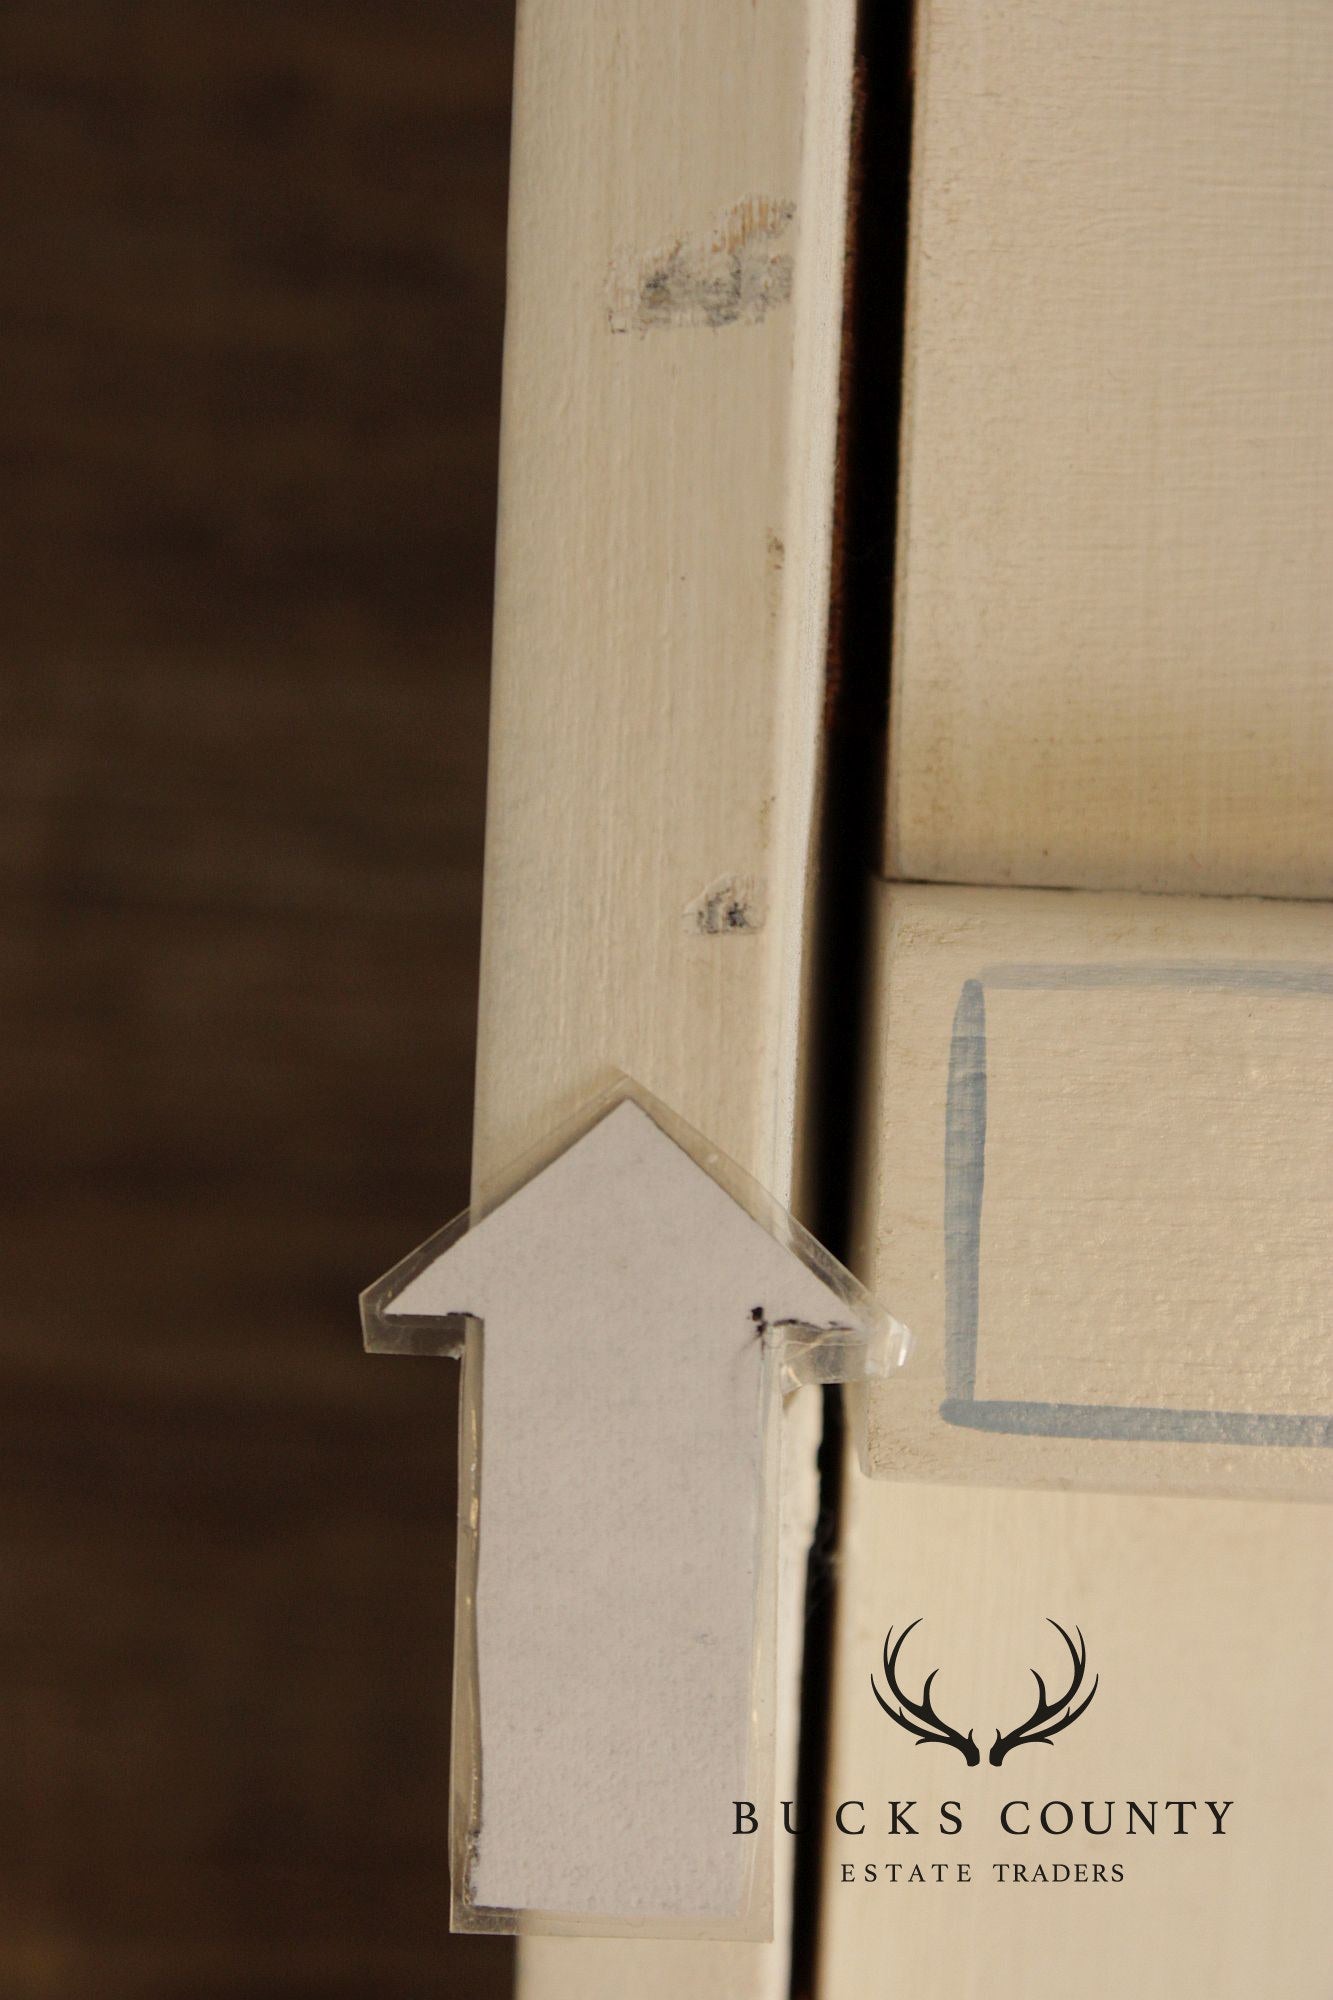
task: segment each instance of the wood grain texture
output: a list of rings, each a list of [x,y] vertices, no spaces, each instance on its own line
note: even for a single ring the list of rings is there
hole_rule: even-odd
[[[1317,1499],[1330,1493],[1333,1377],[1326,1332],[1328,1243],[1333,1214],[1330,1035],[1333,1012],[1333,912],[1309,903],[879,884],[867,1132],[858,1181],[857,1265],[912,1328],[918,1344],[901,1381],[869,1389],[862,1446],[871,1472],[900,1478]]]
[[[1126,0],[1097,6],[924,0],[919,22],[887,872],[905,879],[1308,896],[1333,890],[1333,599],[1325,541],[1333,486],[1333,288],[1333,167],[1325,136],[1333,70],[1333,16],[1320,0],[1184,0],[1167,8]]]
[[[488,1181],[622,1068],[708,1135],[783,1201],[791,1192],[828,575],[853,8],[702,0],[666,9],[642,1],[528,0],[519,15],[476,1150],[477,1178]],[[785,1913],[776,1947],[633,1944],[533,1938],[519,1952],[524,1994],[777,1994],[785,1989]],[[786,1584],[792,1602],[813,1509],[811,1407],[798,1403]],[[714,929],[685,919],[727,876],[748,883],[763,922]],[[799,1627],[788,1625],[783,1755],[790,1770]],[[625,287],[636,271],[644,287],[637,310]]]
[[[1144,1410],[1328,1410],[1329,910],[1306,903],[876,884],[878,931],[856,1267],[912,1325],[919,1345],[898,1383],[872,1389],[860,1417],[871,1480],[852,1468],[844,1500],[830,1799],[864,1798],[879,1815],[881,1838],[829,1838],[821,1913],[821,1995],[851,2000],[874,1974],[890,1990],[1020,2000],[1207,1992],[1235,2000],[1259,1987],[1312,1996],[1322,1991],[1322,1928],[1311,1914],[1326,1867],[1333,1717],[1325,1664],[1333,1632],[1328,1508],[1244,1496],[1328,1494],[1328,1451],[1135,1439]],[[1234,1800],[1227,1834],[1144,1839],[1128,1834],[1004,1836],[996,1821],[1005,1800],[1126,1800]],[[886,1718],[869,1689],[889,1629],[919,1618],[905,1684],[915,1694],[932,1666],[938,1710],[960,1729],[978,1722],[979,1767],[914,1741]],[[1085,1633],[1096,1701],[1068,1732],[989,1765],[992,1732],[1026,1714],[1035,1666],[1055,1691],[1064,1657],[1048,1618]],[[984,1161],[973,1300],[973,1382],[957,1381],[960,1219],[950,1180]],[[843,1864],[972,1864],[971,1882],[844,1881]],[[1038,1428],[981,1428],[940,1410],[947,1396],[1035,1407]],[[1002,1881],[994,1863],[1122,1865],[1124,1881]],[[1049,1409],[1065,1400],[1093,1417],[1124,1404],[1106,1435],[1065,1435]],[[917,1798],[917,1839],[884,1839],[882,1800]],[[964,1832],[939,1833],[939,1801],[959,1800]],[[985,1079],[985,1108],[965,1105],[966,1062]],[[1322,990],[1290,982],[1297,966],[1323,972]],[[1236,982],[1237,966],[1280,975]]]
[[[1318,898],[1329,893],[1329,596],[1320,553],[1329,471],[1329,14],[1309,4],[978,8],[926,0],[920,21],[890,775],[888,872],[944,882],[1215,892],[1213,897],[878,884],[856,1265],[918,1332],[919,1350],[893,1396],[874,1392],[860,1414],[872,1481],[850,1471],[844,1506],[830,1800],[865,1798],[875,1835],[827,1839],[819,1989],[830,2000],[882,1989],[1019,2000],[1325,1990],[1319,1884],[1327,1870],[1330,1755],[1328,1512],[1315,1506],[1163,1494],[1325,1493],[1327,1452],[1238,1442],[1256,1410],[1299,1427],[1327,1408],[1328,907],[1242,900],[1216,891]],[[1226,1835],[1147,1840],[1124,1832],[1005,1837],[996,1820],[1005,1800],[1232,1799]],[[888,1630],[920,1617],[908,1687],[935,1667],[938,1709],[982,1746],[977,1767],[895,1728],[870,1691]],[[1050,1617],[1085,1632],[1097,1696],[1069,1732],[989,1764],[992,1731],[1025,1713],[1035,1667],[1054,1689],[1062,1655]],[[884,1800],[915,1797],[920,1838],[886,1839]],[[1069,1870],[1066,1881],[999,1881],[999,1863]],[[938,1832],[943,1798],[958,1800],[964,1832]],[[886,1880],[890,1862],[926,1870],[925,1882]],[[964,1861],[971,1882],[933,1881]],[[843,1880],[872,1861],[878,1883]]]
[[[367,1363],[356,1336],[356,1290],[466,1196],[476,985],[512,23],[507,8],[343,0],[204,8],[69,3],[4,9],[0,432],[5,672],[0,736],[5,1312],[0,1332],[0,1990],[15,2000],[485,1996],[509,1989],[513,1953],[494,1941],[449,1939],[445,1879],[455,1383],[449,1368]]]
[[[1129,1991],[1148,2000],[1203,1994],[1236,2000],[1260,1991],[1316,2000],[1326,1991],[1326,1928],[1321,1917],[1333,1791],[1333,1710],[1326,1673],[1333,1618],[1327,1509],[1294,1505],[1006,1491],[868,1482],[853,1467],[846,1495],[830,1800],[863,1799],[877,1837],[828,1836],[818,1992],[827,2000],[859,2000],[864,1993],[948,1995],[953,2000],[1119,2000]],[[975,1730],[983,1761],[971,1770],[951,1750],[918,1746],[883,1714],[870,1692],[886,1628],[922,1618],[901,1659],[910,1691],[937,1665],[934,1699],[948,1719]],[[988,1764],[992,1733],[1029,1712],[1036,1666],[1053,1692],[1069,1664],[1047,1618],[1080,1626],[1099,1685],[1089,1708],[1066,1733]],[[972,1865],[972,1881],[888,1882],[884,1863]],[[1217,1838],[1202,1802],[1179,1838],[1167,1799],[1233,1801]],[[886,1800],[916,1799],[917,1838],[885,1838]],[[1157,1801],[1164,1834],[1126,1833],[1125,1800]],[[1069,1835],[1043,1833],[1037,1816],[1046,1800],[1070,1801],[1080,1822]],[[1081,1825],[1082,1801],[1120,1802],[1112,1834],[1088,1837]],[[996,1862],[1068,1867],[1066,1880],[999,1880]],[[1032,1833],[1006,1837],[997,1824],[1006,1801],[1028,1800]],[[957,1800],[963,1831],[940,1834],[939,1804]],[[880,1863],[877,1882],[843,1881],[842,1866]],[[1123,1867],[1122,1882],[1093,1880],[1092,1865]]]

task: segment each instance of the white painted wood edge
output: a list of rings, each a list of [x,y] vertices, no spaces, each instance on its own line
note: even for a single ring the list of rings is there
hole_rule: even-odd
[[[476,1161],[479,1187],[620,1070],[635,1074],[787,1204],[793,1177],[828,587],[854,6],[697,0],[667,11],[641,0],[524,0],[519,18]],[[748,322],[628,332],[612,284],[627,249],[645,253],[749,213],[762,196],[776,254],[791,256],[791,297]],[[523,1941],[519,1985],[526,1998],[637,1992],[773,2000],[786,1991],[789,1896],[779,1880],[774,1946]],[[803,1397],[784,1415],[782,1598],[779,1610],[779,1788],[791,1789],[803,1610],[799,1590],[815,1503],[816,1399]],[[728,878],[755,885],[764,921],[714,930],[682,919],[709,887]],[[796,213],[773,235],[784,202]]]

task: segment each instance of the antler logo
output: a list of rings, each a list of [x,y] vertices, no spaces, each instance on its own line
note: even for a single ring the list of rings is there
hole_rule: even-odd
[[[1048,1697],[1045,1682],[1036,1668],[1030,1669],[1037,1686],[1038,1700],[1031,1714],[1006,1734],[998,1729],[988,1757],[991,1765],[999,1767],[1011,1750],[1039,1743],[1050,1745],[1054,1737],[1085,1712],[1099,1686],[1099,1675],[1079,1700],[1086,1671],[1086,1644],[1077,1626],[1078,1645],[1057,1621],[1048,1619],[1069,1650],[1072,1672],[1068,1690],[1053,1701]],[[922,1622],[919,1618],[904,1628],[890,1651],[893,1627],[886,1634],[883,1651],[883,1673],[892,1702],[882,1694],[873,1673],[871,1677],[872,1692],[883,1711],[920,1744],[938,1744],[958,1750],[969,1767],[980,1763],[980,1755],[970,1728],[965,1736],[936,1713],[930,1694],[939,1669],[932,1669],[925,1679],[920,1699],[915,1701],[903,1691],[897,1677],[899,1655],[908,1636]]]
[[[890,1654],[891,1626],[886,1634],[883,1656],[884,1675],[890,1692],[900,1705],[897,1709],[881,1694],[872,1673],[871,1680],[872,1690],[882,1709],[901,1727],[916,1737],[918,1745],[932,1743],[955,1748],[970,1767],[980,1763],[980,1754],[970,1729],[965,1738],[936,1714],[931,1702],[931,1689],[938,1672],[935,1668],[927,1675],[919,1702],[913,1702],[900,1687],[896,1678],[898,1656],[907,1637],[922,1621],[918,1618],[903,1630]]]
[[[1012,1749],[1038,1743],[1050,1744],[1056,1734],[1065,1729],[1085,1711],[1097,1690],[1100,1676],[1096,1676],[1087,1694],[1075,1705],[1082,1686],[1086,1667],[1086,1646],[1080,1628],[1076,1627],[1078,1646],[1054,1619],[1046,1620],[1059,1633],[1069,1651],[1073,1670],[1070,1684],[1064,1695],[1050,1702],[1042,1677],[1035,1668],[1030,1669],[1038,1691],[1038,1701],[1030,1716],[1007,1734],[998,1731],[989,1755],[991,1765],[999,1766]]]

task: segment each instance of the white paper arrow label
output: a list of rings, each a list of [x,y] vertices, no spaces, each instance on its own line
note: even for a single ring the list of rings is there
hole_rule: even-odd
[[[804,1231],[723,1187],[628,1094],[532,1179],[455,1241],[430,1243],[365,1295],[368,1347],[465,1352],[452,1871],[456,1924],[472,1929],[575,1929],[721,1935],[767,1934],[769,1870],[759,1839],[734,1836],[733,1800],[769,1798],[777,1383],[887,1372],[904,1354],[905,1334]]]

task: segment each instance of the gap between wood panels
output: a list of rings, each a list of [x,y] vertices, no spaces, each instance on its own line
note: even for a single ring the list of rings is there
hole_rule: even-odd
[[[813,1228],[838,1257],[847,1255],[855,1170],[868,935],[867,879],[880,849],[884,801],[905,295],[912,90],[912,0],[861,0],[857,30],[824,727],[824,772],[818,834],[819,917],[814,947],[812,1057],[802,1096],[807,1130]],[[824,1390],[819,1516],[807,1567],[790,1981],[791,2000],[814,2000],[836,1599],[841,1484],[845,1435],[841,1391]]]

